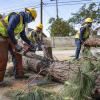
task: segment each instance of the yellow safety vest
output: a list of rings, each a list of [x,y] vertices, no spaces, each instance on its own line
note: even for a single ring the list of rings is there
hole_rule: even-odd
[[[84,32],[83,37],[85,39],[89,38],[90,32],[90,28],[87,28],[86,26],[86,31]],[[79,39],[80,37],[80,31],[78,31],[75,36],[76,39]]]
[[[36,43],[38,38],[39,39],[41,40],[42,37],[42,33],[38,33],[34,30],[33,30],[27,35],[28,39],[32,41],[32,43]],[[32,32],[36,33],[36,35],[32,35]]]
[[[4,18],[5,19],[0,20],[0,35],[2,35],[4,37],[8,37],[7,28],[9,24],[8,20],[10,15],[9,15]],[[22,16],[20,14],[20,22],[19,23],[14,30],[14,32],[15,36],[22,32],[24,27],[23,20]]]
[[[33,35],[32,36],[32,32],[30,32],[27,36],[30,41],[31,39],[32,43],[33,43],[37,42],[36,41]]]

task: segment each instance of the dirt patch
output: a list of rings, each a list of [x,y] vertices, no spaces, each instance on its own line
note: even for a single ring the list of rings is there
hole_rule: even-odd
[[[7,93],[8,88],[0,88],[0,92],[1,90],[0,95],[0,100],[11,100],[11,99],[5,96],[6,91]]]

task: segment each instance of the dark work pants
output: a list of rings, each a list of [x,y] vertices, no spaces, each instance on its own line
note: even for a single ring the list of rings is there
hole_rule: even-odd
[[[8,52],[10,47],[13,51],[13,54],[16,59],[16,60],[15,63],[16,61],[15,67],[16,65],[16,74],[18,77],[22,77],[24,73],[23,72],[22,59],[22,55],[15,51],[14,45],[12,43],[9,38],[4,38],[0,37],[0,82],[2,82],[4,78],[6,68],[8,59]],[[15,77],[16,79],[16,76]]]
[[[75,59],[78,59],[80,54],[81,48],[81,43],[80,39],[75,39],[76,48]]]

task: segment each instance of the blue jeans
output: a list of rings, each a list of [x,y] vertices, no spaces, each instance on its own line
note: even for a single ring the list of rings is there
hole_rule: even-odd
[[[75,39],[75,43],[77,48],[76,47],[75,59],[78,59],[79,57],[79,56],[81,49],[81,43],[80,39]]]

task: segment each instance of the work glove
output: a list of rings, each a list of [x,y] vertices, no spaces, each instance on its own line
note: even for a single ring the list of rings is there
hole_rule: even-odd
[[[15,50],[18,52],[21,52],[22,51],[22,47],[20,45],[16,44],[15,46]]]
[[[30,51],[34,51],[35,53],[37,46],[37,44],[33,44],[31,41],[30,46]]]
[[[35,45],[31,42],[30,43],[30,47],[33,48],[34,48]]]

